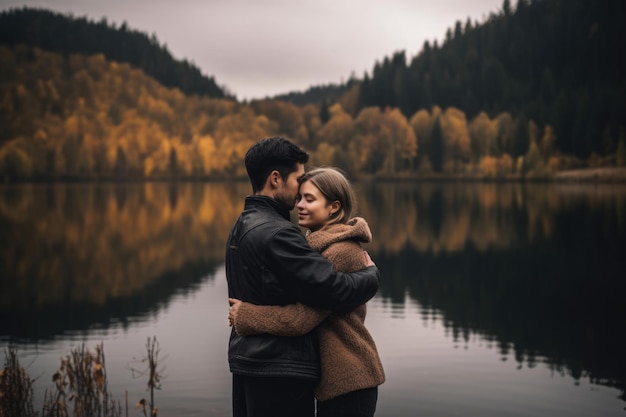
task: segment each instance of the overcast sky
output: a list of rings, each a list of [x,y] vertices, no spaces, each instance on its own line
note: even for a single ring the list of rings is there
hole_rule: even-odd
[[[366,72],[370,74],[375,63],[402,49],[409,60],[421,50],[425,40],[441,42],[448,28],[452,28],[457,20],[464,22],[469,18],[482,23],[488,15],[501,9],[502,0],[308,0],[35,0],[0,0],[0,10],[23,6],[40,7],[97,21],[104,17],[112,24],[126,22],[129,28],[156,36],[160,43],[166,45],[175,58],[189,60],[240,99],[262,98],[292,91],[303,91],[311,86],[346,81],[353,73],[360,78]]]

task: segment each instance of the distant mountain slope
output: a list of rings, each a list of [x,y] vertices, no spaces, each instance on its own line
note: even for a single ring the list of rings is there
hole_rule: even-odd
[[[125,23],[118,28],[110,24],[104,19],[99,22],[91,21],[83,17],[79,18],[69,15],[65,15],[42,9],[24,8],[13,9],[0,13],[0,44],[11,46],[21,43],[64,54],[81,53],[90,55],[102,53],[107,59],[133,65],[153,77],[167,87],[176,87],[186,94],[195,94],[218,98],[223,98],[229,95],[224,89],[218,86],[213,78],[202,74],[195,65],[185,60],[181,61],[175,60],[165,46],[160,45],[155,36],[150,37],[145,34],[128,28]]]

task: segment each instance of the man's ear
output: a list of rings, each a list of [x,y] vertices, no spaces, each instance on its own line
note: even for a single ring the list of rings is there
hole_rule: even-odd
[[[279,185],[282,180],[282,178],[280,174],[277,170],[273,170],[269,175],[267,180],[271,189],[277,189]]]

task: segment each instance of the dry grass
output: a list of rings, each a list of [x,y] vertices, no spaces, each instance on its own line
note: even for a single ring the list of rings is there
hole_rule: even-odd
[[[122,417],[121,403],[113,399],[109,391],[105,362],[105,357],[102,343],[96,346],[95,350],[89,351],[84,346],[71,350],[69,355],[61,359],[61,364],[52,377],[53,388],[46,391],[41,413],[34,411],[33,402],[33,381],[24,368],[20,365],[16,347],[11,342],[5,353],[4,369],[0,370],[0,417]],[[155,350],[151,362],[156,370],[156,363]],[[158,348],[155,338],[151,346]],[[128,407],[126,406],[126,417],[128,416]]]
[[[112,399],[108,389],[103,344],[96,346],[95,353],[86,350],[84,345],[71,351],[70,355],[61,360],[61,364],[58,370],[53,376],[54,390],[47,392],[42,414],[43,417],[67,417],[71,415],[75,417],[121,417],[121,407],[119,403]]]
[[[24,368],[20,365],[16,348],[12,343],[5,351],[5,358],[4,367],[0,372],[0,417],[12,417],[21,416],[28,417],[36,415],[33,408],[33,381],[28,375]]]

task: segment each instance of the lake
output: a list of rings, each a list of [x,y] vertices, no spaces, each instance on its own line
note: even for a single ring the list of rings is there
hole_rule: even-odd
[[[372,182],[356,184],[360,214],[369,222],[375,241],[365,246],[382,273],[379,292],[369,303],[367,325],[377,343],[388,380],[380,387],[377,416],[591,416],[623,416],[626,404],[626,343],[624,332],[626,281],[626,184],[604,184]],[[142,415],[133,405],[147,395],[147,379],[130,371],[145,369],[146,340],[157,337],[162,386],[154,395],[160,416],[230,416],[231,384],[227,363],[227,291],[223,261],[225,240],[250,188],[246,182],[164,183],[101,183],[0,185],[0,346],[4,358],[11,340],[18,349],[18,358],[34,382],[35,411],[41,411],[45,390],[53,388],[52,376],[71,350],[103,344],[110,393],[123,404],[128,397],[129,415]]]

